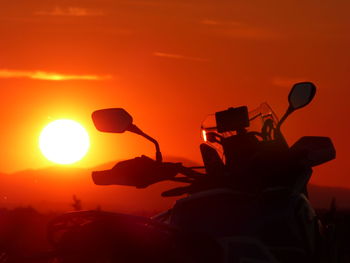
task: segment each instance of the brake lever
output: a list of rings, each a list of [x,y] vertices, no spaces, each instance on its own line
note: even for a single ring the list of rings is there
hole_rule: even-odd
[[[194,181],[195,180],[187,177],[176,177],[168,180],[176,182],[189,183],[193,183]]]
[[[196,179],[200,178],[204,176],[206,176],[206,174],[202,173],[199,172],[194,170],[191,168],[186,167],[182,165],[180,166],[182,167],[180,167],[178,172],[190,178]]]

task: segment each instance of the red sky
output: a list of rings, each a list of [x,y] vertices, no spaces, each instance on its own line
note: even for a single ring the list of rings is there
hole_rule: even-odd
[[[284,134],[291,144],[304,135],[331,136],[337,149],[337,160],[316,169],[313,182],[318,184],[350,187],[348,160],[350,127],[347,116],[349,95],[350,45],[350,3],[344,0],[328,1],[279,1],[275,0],[261,1],[199,1],[195,0],[183,1],[166,0],[143,1],[86,0],[81,1],[14,0],[0,2],[0,81],[1,109],[0,113],[1,129],[0,172],[8,173],[26,169],[36,169],[53,165],[40,154],[38,147],[38,137],[41,130],[51,120],[62,118],[76,119],[87,128],[91,137],[91,149],[87,156],[75,166],[90,167],[113,160],[132,157],[143,154],[153,156],[154,150],[152,144],[133,134],[99,134],[93,127],[89,116],[93,110],[108,107],[124,107],[134,116],[135,124],[159,140],[164,155],[180,156],[199,161],[200,125],[206,115],[233,106],[247,105],[251,110],[267,100],[280,117],[287,107],[287,96],[292,83],[302,80],[313,81],[319,88],[315,99],[308,107],[297,112],[288,119],[283,128]]]

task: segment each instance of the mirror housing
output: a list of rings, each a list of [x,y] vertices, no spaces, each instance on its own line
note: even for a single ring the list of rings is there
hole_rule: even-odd
[[[109,108],[107,109],[103,109],[95,111],[92,114],[92,119],[96,129],[102,132],[117,133],[122,133],[129,129],[133,123],[133,119],[131,115],[123,109],[121,108]]]
[[[289,106],[293,111],[300,108],[304,107],[310,103],[315,95],[316,91],[316,86],[311,82],[302,82],[294,84],[288,96]]]
[[[279,122],[276,128],[277,132],[281,137],[280,127],[287,117],[296,110],[306,106],[307,105],[311,102],[315,95],[316,91],[316,86],[311,82],[301,82],[294,84],[288,96],[289,106],[286,112],[282,117]]]

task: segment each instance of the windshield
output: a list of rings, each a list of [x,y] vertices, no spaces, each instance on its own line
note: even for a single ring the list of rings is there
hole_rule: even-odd
[[[248,132],[256,132],[260,134],[267,133],[263,130],[266,129],[267,124],[269,124],[269,129],[276,128],[278,121],[277,117],[271,108],[267,103],[262,103],[259,107],[249,112],[249,127],[247,128]],[[220,135],[220,136],[225,138],[236,134],[236,132],[232,131],[220,133],[217,130],[216,123],[215,114],[211,114],[206,117],[201,126],[202,133],[202,137],[205,142],[208,142],[208,136],[213,132]],[[270,135],[271,136],[266,136],[260,137],[264,140],[272,140],[274,136]]]
[[[259,107],[249,112],[249,116],[250,124],[248,131],[251,131],[262,132],[264,125],[267,120],[271,120],[272,124],[275,129],[278,123],[278,119],[277,117],[271,108],[267,103],[262,103]]]

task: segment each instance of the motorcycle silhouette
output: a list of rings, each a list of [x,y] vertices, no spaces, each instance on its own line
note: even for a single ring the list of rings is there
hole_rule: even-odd
[[[199,167],[185,167],[181,163],[163,162],[158,142],[133,124],[133,118],[124,109],[116,108],[97,110],[91,115],[95,126],[100,132],[121,133],[128,131],[141,135],[155,144],[156,150],[156,160],[145,156],[119,162],[112,169],[92,172],[93,182],[98,185],[122,185],[143,188],[165,180],[186,183],[186,186],[178,187],[163,192],[162,197],[186,195],[178,200],[172,208],[151,218],[101,211],[83,211],[68,213],[58,217],[49,224],[48,237],[55,249],[56,262],[225,262],[229,263],[252,262],[338,262],[332,227],[322,224],[308,200],[307,187],[314,166],[322,164],[335,158],[335,149],[329,137],[304,136],[291,146],[288,145],[281,132],[281,125],[291,113],[309,104],[316,93],[316,86],[310,82],[302,82],[294,85],[289,94],[289,107],[279,122],[270,107],[266,103],[250,113],[245,106],[224,110],[209,116],[202,124],[203,142],[200,146],[205,172]]]

